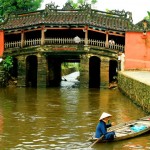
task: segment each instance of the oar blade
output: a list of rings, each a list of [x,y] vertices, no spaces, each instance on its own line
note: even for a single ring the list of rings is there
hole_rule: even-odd
[[[93,143],[89,146],[89,148],[93,147],[95,144],[101,140],[103,140],[101,139],[105,136],[103,135],[99,138]]]

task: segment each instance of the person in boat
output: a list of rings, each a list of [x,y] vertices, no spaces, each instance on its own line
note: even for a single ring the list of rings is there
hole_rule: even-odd
[[[99,123],[97,125],[96,129],[95,138],[99,138],[103,135],[104,135],[103,139],[106,140],[113,140],[115,136],[115,132],[114,131],[108,132],[107,129],[108,128],[112,126],[113,125],[114,125],[113,121],[112,123],[109,123],[110,119],[112,116],[112,115],[105,112],[103,112],[99,119]]]

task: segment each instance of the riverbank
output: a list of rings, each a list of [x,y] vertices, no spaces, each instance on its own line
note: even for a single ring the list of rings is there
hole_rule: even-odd
[[[150,72],[148,71],[125,71],[123,72],[119,72],[118,75],[118,87],[122,92],[123,93],[128,96],[131,100],[139,106],[146,112],[150,113]]]

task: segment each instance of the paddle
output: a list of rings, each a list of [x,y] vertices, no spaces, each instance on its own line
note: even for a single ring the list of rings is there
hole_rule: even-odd
[[[143,121],[150,121],[150,118],[146,118],[148,119],[140,119]]]
[[[97,139],[94,143],[93,143],[88,147],[90,148],[94,145],[104,137],[104,135],[101,136],[101,137]]]
[[[130,133],[132,131],[115,131],[115,133],[126,134]]]

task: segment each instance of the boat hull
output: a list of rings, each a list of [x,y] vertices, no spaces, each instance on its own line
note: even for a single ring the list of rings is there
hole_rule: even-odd
[[[130,122],[120,124],[109,128],[108,131],[108,132],[110,131],[114,131],[116,135],[114,139],[115,140],[110,141],[106,140],[102,140],[104,139],[98,141],[98,143],[107,142],[113,142],[117,141],[124,140],[136,137],[141,135],[150,131],[150,116],[146,116],[146,117],[141,118],[137,120],[129,121]],[[93,138],[89,139],[89,141],[94,142],[98,139],[96,138]]]

